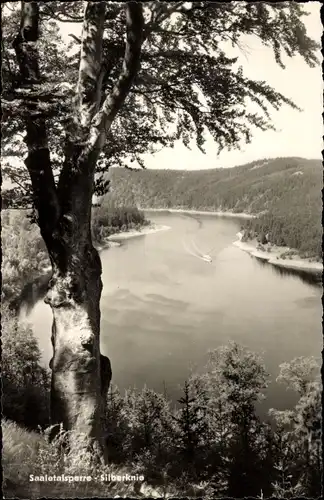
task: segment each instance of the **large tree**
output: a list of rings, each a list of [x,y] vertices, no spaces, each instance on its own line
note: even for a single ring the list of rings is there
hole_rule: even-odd
[[[303,22],[304,8],[296,2],[274,3],[232,2],[221,3],[197,2],[148,2],[144,4],[133,2],[55,2],[49,3],[21,2],[20,10],[5,5],[11,11],[3,16],[3,146],[4,157],[25,155],[24,169],[4,160],[3,174],[11,179],[13,185],[3,193],[6,206],[31,206],[51,260],[52,274],[46,300],[53,310],[51,414],[53,424],[63,423],[64,429],[82,432],[98,451],[98,457],[104,454],[100,421],[111,375],[109,360],[100,354],[100,298],[102,287],[100,258],[91,241],[91,210],[93,193],[105,193],[107,182],[103,175],[111,165],[122,164],[127,160],[136,160],[142,165],[141,154],[182,140],[187,146],[194,137],[201,150],[209,133],[221,148],[238,147],[242,141],[250,141],[252,128],[273,129],[269,112],[271,108],[279,109],[282,104],[296,105],[264,82],[247,79],[237,59],[226,57],[227,44],[240,45],[243,36],[257,36],[264,45],[273,48],[275,60],[283,67],[283,56],[301,55],[309,66],[315,65],[318,46],[307,34]],[[80,39],[72,33],[70,49],[79,49],[64,53],[57,24],[67,22],[82,23],[82,35]]]

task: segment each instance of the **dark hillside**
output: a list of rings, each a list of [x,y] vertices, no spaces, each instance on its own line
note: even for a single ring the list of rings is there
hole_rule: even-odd
[[[177,208],[203,210],[220,210],[253,214],[264,214],[256,221],[249,223],[250,228],[269,231],[275,226],[273,243],[283,244],[294,247],[308,255],[319,256],[321,251],[321,217],[322,207],[321,192],[323,181],[321,160],[308,160],[300,158],[279,158],[275,159],[264,159],[232,168],[194,171],[170,170],[146,170],[112,169],[110,173],[111,185],[111,192],[108,196],[114,203],[122,205],[135,205],[141,208]]]

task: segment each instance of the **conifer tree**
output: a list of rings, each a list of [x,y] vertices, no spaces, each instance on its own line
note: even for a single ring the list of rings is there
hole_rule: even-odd
[[[204,462],[202,453],[203,449],[204,436],[207,428],[203,408],[199,406],[198,402],[191,392],[190,382],[185,381],[183,388],[183,396],[177,401],[181,406],[175,417],[178,427],[178,455],[189,475],[194,479],[199,478]]]

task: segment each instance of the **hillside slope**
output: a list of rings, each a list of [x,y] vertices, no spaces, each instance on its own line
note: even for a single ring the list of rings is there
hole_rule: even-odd
[[[321,160],[308,160],[300,158],[278,158],[276,159],[265,159],[232,168],[194,171],[170,170],[144,170],[134,171],[116,168],[111,169],[109,176],[111,180],[111,193],[107,196],[117,204],[128,205],[135,205],[141,208],[177,208],[203,210],[222,210],[237,213],[264,214],[254,221],[248,223],[251,229],[273,233],[273,243],[294,247],[308,255],[320,256],[321,250],[321,235],[322,229],[321,220],[322,206],[321,191],[323,182],[322,165]]]

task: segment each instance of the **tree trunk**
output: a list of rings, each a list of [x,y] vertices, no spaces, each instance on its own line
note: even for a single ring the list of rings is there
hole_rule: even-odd
[[[99,457],[106,456],[103,436],[102,415],[111,378],[111,369],[109,359],[100,354],[100,300],[102,288],[101,273],[101,263],[98,251],[92,245],[90,224],[91,214],[92,181],[84,176],[85,170],[92,171],[91,163],[97,159],[93,157],[84,161],[90,162],[89,168],[80,164],[81,149],[77,146],[72,146],[66,161],[71,163],[70,168],[65,170],[68,174],[61,181],[58,191],[60,201],[61,215],[47,245],[52,263],[53,273],[45,300],[51,307],[53,312],[53,323],[52,334],[53,356],[50,365],[52,369],[51,404],[51,425],[62,424],[65,431],[75,431],[69,435],[69,447],[86,448],[96,452]]]
[[[53,330],[52,341],[53,345],[51,397],[51,425],[63,423],[63,429],[68,431],[73,430],[84,435],[86,439],[90,438],[101,455],[103,450],[101,418],[104,403],[111,376],[109,359],[100,355],[100,340],[99,336],[100,316],[99,304],[102,286],[100,277],[101,271],[100,259],[96,250],[89,245],[82,255],[72,257],[79,262],[77,267],[69,262],[64,270],[55,266],[49,289],[45,301],[50,304],[53,312]],[[74,445],[80,446],[80,436],[74,435],[77,442],[73,443],[73,433],[69,442],[70,447]]]
[[[55,184],[48,145],[45,115],[34,104],[28,103],[29,113],[25,121],[28,152],[26,164],[32,183],[34,205],[38,213],[38,223],[51,260],[53,273],[45,299],[53,311],[52,343],[53,347],[51,394],[51,422],[56,428],[53,435],[59,430],[57,425],[62,424],[64,430],[70,431],[68,442],[70,448],[91,449],[101,458],[106,456],[102,433],[101,419],[111,378],[110,360],[100,354],[100,298],[102,289],[100,256],[91,243],[91,211],[95,166],[113,120],[124,102],[139,68],[144,21],[141,4],[129,1],[126,6],[126,32],[125,55],[120,75],[110,95],[101,96],[102,45],[106,6],[106,2],[87,2],[85,8],[80,57],[79,78],[70,122],[66,129],[66,146],[65,157],[58,183]],[[22,84],[31,87],[40,83],[37,44],[38,39],[39,7],[37,2],[22,2],[20,30],[14,42]]]

